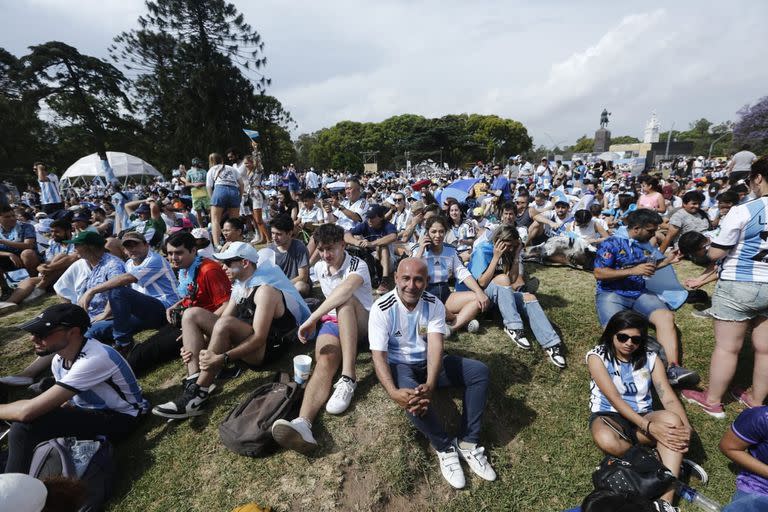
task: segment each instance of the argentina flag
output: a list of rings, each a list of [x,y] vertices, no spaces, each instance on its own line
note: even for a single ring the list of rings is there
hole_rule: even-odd
[[[251,139],[253,140],[258,138],[259,136],[259,132],[257,131],[243,128],[243,132]]]

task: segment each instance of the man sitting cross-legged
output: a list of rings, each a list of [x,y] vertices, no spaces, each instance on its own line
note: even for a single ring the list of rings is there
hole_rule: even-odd
[[[326,404],[326,411],[332,414],[341,414],[349,407],[356,385],[355,364],[359,340],[366,337],[368,322],[368,314],[373,302],[370,275],[365,261],[346,253],[343,228],[333,224],[323,224],[316,230],[314,236],[321,259],[314,268],[326,299],[299,328],[299,340],[305,342],[311,338],[319,321],[323,322],[318,334],[315,350],[317,365],[306,387],[299,417],[292,421],[278,420],[273,424],[272,434],[277,443],[286,448],[307,454],[318,446],[312,434],[312,422],[328,398],[334,376],[341,364],[342,375],[335,385],[335,391]]]
[[[191,355],[184,359],[188,366],[188,373],[195,374],[199,365],[199,374],[193,383],[190,378],[185,383],[183,393],[177,399],[153,408],[153,414],[167,418],[182,419],[202,414],[201,407],[209,398],[209,389],[219,370],[231,361],[238,362],[251,368],[257,368],[276,359],[288,349],[293,338],[290,334],[309,317],[309,310],[296,289],[279,268],[267,261],[257,267],[258,254],[255,248],[244,242],[233,242],[226,251],[215,254],[214,257],[223,263],[234,282],[229,302],[219,319],[212,313],[187,321],[187,311],[182,318],[183,343],[188,352],[198,352],[197,364]],[[209,333],[210,339],[207,349],[202,349],[204,342],[203,335]]]
[[[492,481],[496,479],[496,473],[488,462],[483,449],[479,444],[482,419],[486,403],[489,380],[489,369],[484,363],[475,360],[445,354],[443,350],[443,334],[445,330],[445,308],[439,299],[425,291],[428,283],[427,265],[422,259],[408,258],[400,262],[395,277],[396,289],[378,298],[371,311],[368,329],[373,362],[378,379],[390,397],[407,412],[407,416],[416,428],[426,436],[437,453],[443,477],[455,488],[464,488],[465,479],[460,462],[461,456],[475,473],[485,480]],[[465,388],[459,438],[451,439],[441,425],[431,402],[435,389],[450,386],[461,386]]]

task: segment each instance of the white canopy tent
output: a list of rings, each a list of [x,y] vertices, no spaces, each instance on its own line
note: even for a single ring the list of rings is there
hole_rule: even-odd
[[[107,152],[107,159],[114,172],[116,178],[125,183],[129,177],[142,177],[146,176],[157,177],[162,175],[156,168],[138,157],[120,152]],[[81,180],[101,178],[105,182],[107,181],[98,153],[94,153],[81,158],[69,167],[61,177],[62,184],[73,185]]]

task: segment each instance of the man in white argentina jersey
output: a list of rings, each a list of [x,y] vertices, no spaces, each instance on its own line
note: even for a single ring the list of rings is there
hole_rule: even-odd
[[[127,354],[133,346],[133,334],[145,329],[158,329],[167,323],[166,309],[178,301],[176,278],[168,262],[159,254],[151,250],[143,235],[133,230],[123,234],[121,241],[124,252],[129,258],[126,264],[126,273],[114,277],[87,290],[79,299],[80,306],[87,309],[92,298],[99,293],[108,293],[112,318],[95,322],[88,335],[105,343],[114,342],[119,351]]]
[[[286,448],[307,454],[319,445],[312,434],[312,424],[324,403],[326,411],[331,414],[341,414],[349,407],[356,387],[356,357],[360,340],[365,339],[368,326],[368,317],[373,301],[369,270],[364,261],[351,255],[345,250],[344,229],[334,224],[323,224],[313,233],[321,260],[313,266],[326,300],[299,326],[298,339],[306,344],[319,326],[315,350],[316,366],[307,384],[298,417],[292,421],[278,420],[273,424],[272,435],[276,442]],[[341,376],[334,386],[334,391],[329,400],[333,379],[341,365]]]
[[[479,445],[482,419],[486,403],[489,380],[489,368],[480,361],[445,354],[443,348],[443,334],[445,330],[445,309],[441,301],[425,290],[428,283],[427,263],[417,258],[407,258],[400,262],[395,277],[396,289],[380,297],[372,307],[368,326],[370,346],[377,377],[389,396],[406,411],[409,419],[416,428],[426,436],[437,453],[442,474],[451,486],[462,489],[465,485],[465,478],[461,466],[460,457],[466,461],[473,472],[489,482],[497,478],[484,453],[485,449]],[[431,405],[432,396],[436,388],[451,386],[464,386],[463,412],[458,438],[452,439],[445,431]]]
[[[18,327],[31,334],[31,341],[38,356],[54,354],[51,369],[56,382],[52,387],[34,398],[0,405],[0,419],[12,422],[8,437],[8,457],[5,473],[28,473],[34,449],[38,443],[54,438],[71,436],[88,439],[100,435],[118,439],[132,432],[148,406],[141,389],[129,365],[114,349],[84,336],[91,322],[85,310],[74,304],[64,303],[49,307],[39,315]]]
[[[34,169],[37,175],[38,182],[41,192],[40,196],[41,208],[47,214],[51,214],[64,208],[64,204],[61,197],[59,189],[59,180],[57,176],[48,172],[45,164],[37,161],[34,165]]]

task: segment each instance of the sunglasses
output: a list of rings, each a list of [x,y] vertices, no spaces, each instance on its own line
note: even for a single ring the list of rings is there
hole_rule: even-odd
[[[243,258],[235,258],[231,259],[222,261],[222,264],[228,267],[229,267],[234,263],[238,262],[243,261]]]
[[[619,332],[616,335],[617,340],[621,343],[625,343],[630,340],[634,345],[640,345],[643,341],[644,338],[641,336],[631,336],[627,334]]]

